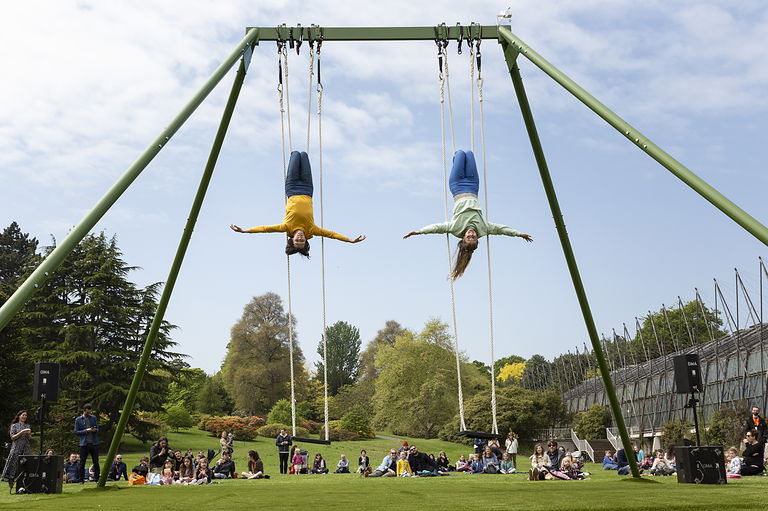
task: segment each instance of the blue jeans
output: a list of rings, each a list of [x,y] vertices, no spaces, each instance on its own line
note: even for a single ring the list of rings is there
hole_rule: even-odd
[[[453,164],[449,180],[449,185],[451,193],[455,196],[459,194],[470,193],[477,195],[479,190],[479,177],[474,154],[470,151],[457,150],[453,159]]]
[[[285,193],[287,197],[298,195],[306,195],[312,197],[313,193],[313,185],[310,162],[306,152],[293,151],[290,156],[285,183]]]

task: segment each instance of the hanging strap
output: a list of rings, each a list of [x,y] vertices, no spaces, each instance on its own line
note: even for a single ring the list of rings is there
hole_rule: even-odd
[[[448,43],[435,38],[438,48],[438,55],[440,95],[441,130],[442,152],[442,159],[444,175],[444,186],[445,220],[449,220],[449,195],[446,150],[445,113],[445,93],[447,87],[449,103],[449,114],[452,134],[453,136],[453,117],[450,98],[450,89],[446,48]],[[453,324],[454,349],[456,363],[460,429],[462,431],[466,430],[461,370],[455,300],[454,279],[449,278],[452,320]],[[449,274],[453,265],[449,235],[446,235]],[[453,145],[455,151],[455,139]]]
[[[288,113],[287,117],[288,133],[288,153],[292,150],[290,115],[290,105],[288,93],[288,72],[287,49],[283,41],[278,40],[277,44],[278,62],[278,92],[281,122],[281,137],[284,180],[287,176],[287,165],[285,131],[286,119],[286,108]],[[289,353],[291,418],[292,436],[296,436],[296,410],[294,364],[294,340],[293,323],[291,277],[290,257],[286,256],[287,266],[287,293],[288,315]]]

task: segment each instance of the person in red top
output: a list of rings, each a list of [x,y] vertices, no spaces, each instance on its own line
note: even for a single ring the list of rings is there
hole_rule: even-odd
[[[744,424],[744,433],[751,431],[756,430],[758,434],[757,441],[764,444],[768,438],[767,436],[768,426],[764,417],[760,416],[760,408],[755,406],[751,410],[751,414]]]

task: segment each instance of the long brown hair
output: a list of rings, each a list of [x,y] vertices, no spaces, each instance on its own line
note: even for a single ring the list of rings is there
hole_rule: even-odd
[[[285,253],[289,256],[293,254],[298,253],[308,258],[309,258],[310,245],[308,241],[305,242],[304,248],[300,249],[294,246],[293,238],[288,237],[285,249]]]
[[[477,249],[479,243],[470,244],[461,239],[458,243],[455,258],[455,263],[450,276],[452,280],[456,280],[463,275],[471,260],[473,252]]]

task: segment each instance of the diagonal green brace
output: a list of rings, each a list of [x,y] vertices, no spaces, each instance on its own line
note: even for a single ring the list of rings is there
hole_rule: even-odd
[[[167,279],[165,284],[133,379],[107,454],[105,465],[111,464],[114,458],[123,436],[126,425],[133,411],[135,400],[164,317],[169,302],[200,211],[238,98],[245,78],[250,53],[246,52],[241,62],[226,105],[202,176]],[[105,487],[108,471],[103,470],[98,483],[99,487]]]
[[[609,367],[605,358],[584,287],[570,241],[540,140],[536,128],[534,120],[516,61],[516,51],[509,45],[502,41],[502,46],[534,154],[567,264],[589,336],[599,367],[614,418],[627,456],[631,456],[633,451],[632,446],[612,380]],[[640,474],[635,463],[629,463],[633,477],[639,478]]]
[[[762,242],[768,246],[768,228],[734,203],[658,146],[620,117],[522,41],[505,26],[501,26],[498,30],[499,39],[521,55],[528,59],[623,135],[699,194]]]
[[[89,212],[21,285],[0,309],[0,330],[3,329],[45,281],[51,272],[55,271],[77,245],[90,231],[148,165],[239,59],[245,50],[257,39],[258,30],[248,30],[246,35],[213,73],[206,82],[181,111],[106,193]]]

